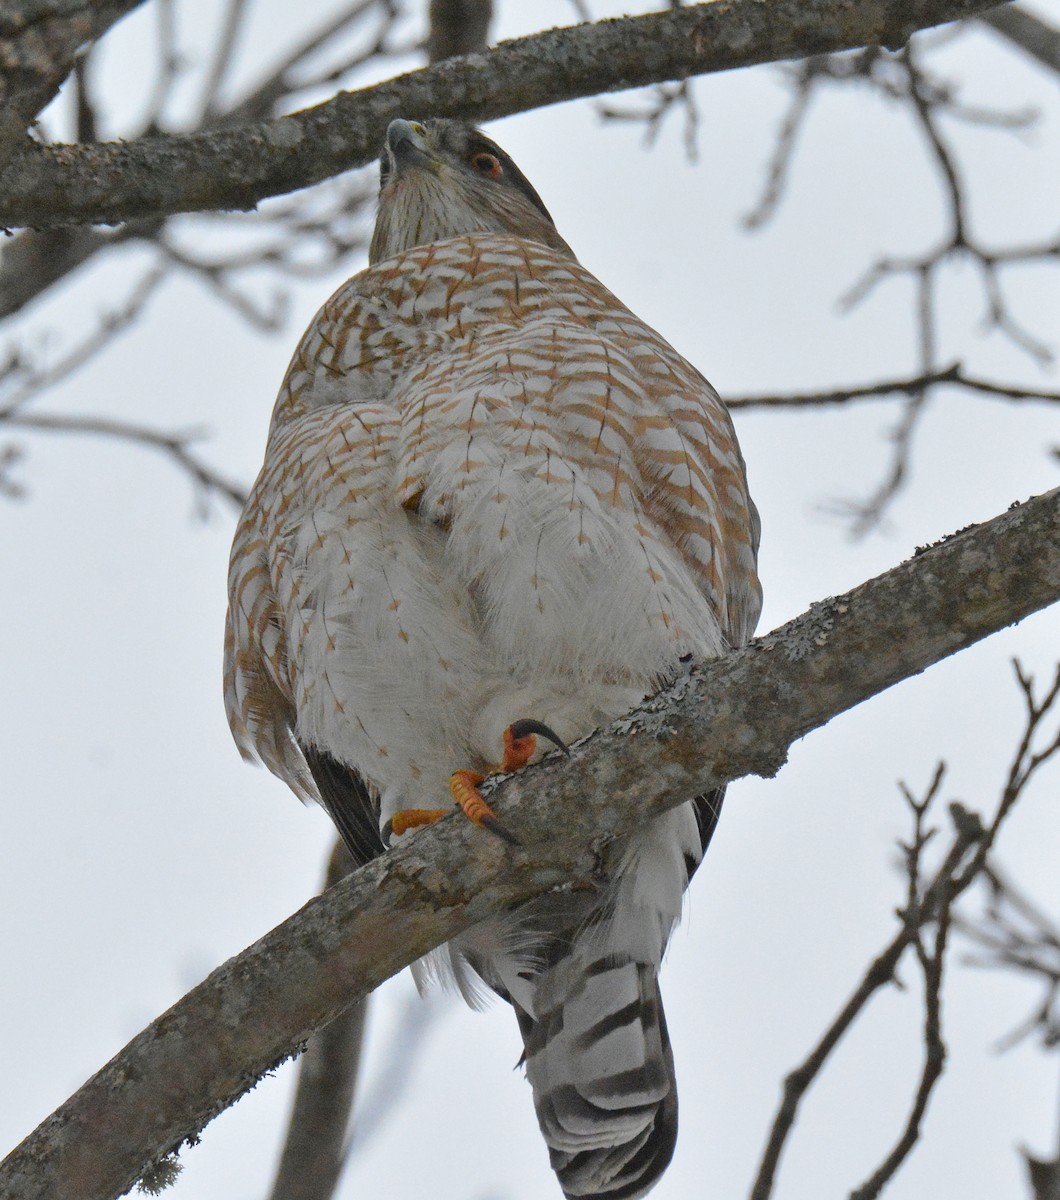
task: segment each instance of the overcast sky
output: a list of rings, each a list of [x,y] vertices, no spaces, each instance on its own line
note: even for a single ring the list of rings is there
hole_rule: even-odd
[[[6,1064],[0,1096],[0,1148],[13,1146],[123,1044],[213,968],[290,914],[316,889],[333,835],[324,814],[302,807],[275,778],[241,764],[225,725],[220,688],[226,564],[236,514],[221,501],[200,521],[186,477],[149,451],[106,441],[24,440],[26,501],[0,501],[5,586],[0,589],[0,907],[0,1017]],[[785,1074],[803,1058],[893,929],[902,891],[893,843],[909,829],[895,781],[923,791],[939,757],[951,764],[944,798],[987,809],[995,800],[1023,718],[1008,659],[1016,655],[1044,681],[1060,647],[1055,609],[898,686],[796,745],[777,779],[738,782],[662,974],[681,1097],[681,1138],[657,1198],[745,1196]],[[757,197],[786,95],[775,66],[698,80],[699,161],[687,161],[677,114],[647,151],[639,127],[601,123],[590,101],[557,106],[488,127],[533,181],[580,260],[727,393],[836,386],[914,371],[914,335],[907,283],[891,282],[851,316],[837,317],[834,301],[880,253],[922,252],[943,234],[940,187],[905,114],[860,92],[834,89],[811,115],[778,219],[753,237],[738,225]],[[737,416],[753,494],[762,514],[763,631],[901,561],[916,547],[1057,484],[1055,410],[951,394],[934,402],[917,439],[911,482],[890,509],[885,529],[859,542],[822,509],[837,498],[864,497],[885,474],[896,407],[886,401],[846,411]],[[479,1015],[444,995],[419,1004],[407,973],[385,985],[372,1009],[362,1112],[368,1127],[338,1195],[526,1200],[558,1195],[521,1073],[516,1022],[502,1003]],[[283,332],[259,334],[191,279],[167,283],[136,330],[39,403],[41,411],[89,412],[148,421],[166,429],[208,425],[204,454],[227,475],[249,484],[260,463],[272,401],[299,333],[342,277],[295,286]],[[896,1198],[1026,1195],[1017,1143],[1045,1154],[1057,1145],[1058,1065],[1028,1045],[999,1057],[992,1047],[1037,1001],[1032,987],[962,965],[957,952],[944,998],[951,1062],[930,1108],[925,1140],[888,1194]],[[843,1196],[872,1171],[898,1134],[920,1065],[918,982],[910,964],[906,990],[881,994],[808,1099],[779,1174],[779,1200]],[[973,227],[999,243],[1054,235],[1059,176],[1057,83],[986,32],[965,35],[939,56],[975,102],[1044,109],[1033,135],[955,130],[971,186]],[[288,1066],[212,1124],[184,1162],[172,1200],[254,1200],[267,1194],[294,1078]],[[1060,913],[1056,768],[1024,800],[1001,841],[1000,859],[1048,911]],[[967,266],[947,275],[943,351],[991,377],[1059,386],[996,333],[982,337],[979,277]],[[31,313],[35,345],[59,344],[126,295],[149,259],[136,247],[71,282]],[[152,22],[139,12],[119,29],[106,64],[114,113],[142,98]],[[1059,273],[1035,267],[1005,277],[1015,310],[1040,336],[1057,340]],[[243,79],[256,76],[291,15],[282,0],[263,0],[240,62]],[[569,4],[500,2],[499,37],[571,20]],[[220,8],[204,1],[178,7],[193,45]]]

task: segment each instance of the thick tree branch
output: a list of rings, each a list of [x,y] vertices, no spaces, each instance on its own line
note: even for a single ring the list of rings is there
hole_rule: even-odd
[[[451,116],[486,120],[579,97],[717,71],[871,45],[901,46],[918,29],[972,16],[990,6],[983,0],[812,0],[726,0],[659,13],[556,30],[501,44],[490,53],[442,63],[291,115],[234,129],[82,146],[32,146],[19,150],[0,178],[0,225],[41,227],[82,222],[115,223],[137,217],[220,208],[251,209],[263,198],[305,187],[368,161],[376,154],[386,122],[398,114]]]
[[[32,3],[16,3],[11,0],[0,0],[0,165],[8,161],[18,143],[25,140],[27,128],[56,94],[73,67],[76,55],[83,46],[99,37],[122,16],[144,0],[36,0]]]
[[[135,1039],[0,1164],[0,1194],[27,1200],[108,1200],[129,1188],[151,1162],[172,1151],[326,1024],[405,965],[491,914],[555,888],[597,886],[615,838],[682,801],[744,774],[773,775],[793,741],[882,690],[1060,598],[1060,492],[1059,488],[941,543],[842,597],[829,599],[766,638],[722,660],[698,667],[625,719],[573,747],[570,759],[552,759],[499,785],[494,796],[499,811],[524,844],[518,853],[459,819],[445,819],[335,886],[209,977]]]

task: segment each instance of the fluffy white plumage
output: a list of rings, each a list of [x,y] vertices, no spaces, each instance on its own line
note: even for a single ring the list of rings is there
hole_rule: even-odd
[[[344,285],[317,315],[296,351],[273,415],[265,464],[241,522],[232,555],[225,694],[234,735],[244,755],[264,761],[301,795],[322,800],[359,857],[367,857],[364,831],[401,810],[447,804],[449,776],[458,768],[484,770],[500,759],[504,730],[517,719],[536,718],[569,742],[618,716],[679,670],[685,656],[714,657],[749,638],[758,615],[757,524],[731,422],[715,391],[688,363],[577,264],[558,234],[545,246],[530,219],[526,236],[489,214],[505,206],[544,213],[539,199],[503,152],[466,126],[393,124],[380,218],[389,255]],[[656,972],[721,796],[679,808],[630,840],[607,895],[552,896],[473,931],[447,951],[469,996],[469,965],[517,1008],[541,1128],[567,1196],[632,1197],[648,1191],[668,1162],[676,1133],[676,1091]],[[416,208],[418,171],[433,220],[416,225],[457,234],[393,251],[393,241]],[[480,183],[485,195],[472,223],[463,213]],[[388,204],[388,189],[401,200],[401,219]],[[453,197],[453,213],[438,212],[439,198]],[[475,177],[491,159],[488,183]]]

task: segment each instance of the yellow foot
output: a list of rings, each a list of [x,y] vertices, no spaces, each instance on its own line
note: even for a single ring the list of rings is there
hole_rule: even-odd
[[[457,770],[450,778],[449,785],[452,798],[472,823],[491,832],[512,846],[519,846],[520,842],[492,811],[479,790],[479,786],[487,776],[474,770]],[[569,753],[565,743],[546,725],[533,719],[515,721],[503,732],[503,761],[490,771],[490,775],[511,773],[527,765],[535,752],[537,736],[546,737],[565,753]],[[383,827],[382,836],[385,843],[411,829],[433,823],[448,813],[449,809],[406,809],[397,811]]]
[[[468,818],[475,824],[490,831],[513,846],[521,845],[518,840],[489,807],[479,791],[479,786],[486,777],[478,771],[461,770],[453,773],[450,779],[450,790],[454,799]],[[545,737],[566,753],[569,753],[565,744],[546,724],[528,719],[514,722],[503,733],[503,761],[488,774],[507,774],[523,768],[535,753],[537,735]]]
[[[382,834],[384,844],[389,844],[391,837],[400,835],[411,829],[434,823],[448,813],[448,809],[406,809],[395,812],[383,827]]]

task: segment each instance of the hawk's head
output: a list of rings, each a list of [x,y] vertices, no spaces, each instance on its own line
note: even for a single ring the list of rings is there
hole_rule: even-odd
[[[400,119],[390,122],[380,160],[381,178],[378,215],[368,258],[372,264],[414,247],[468,233],[501,232],[544,244],[574,258],[537,193],[509,156],[480,131],[465,123],[441,118],[415,122]]]

